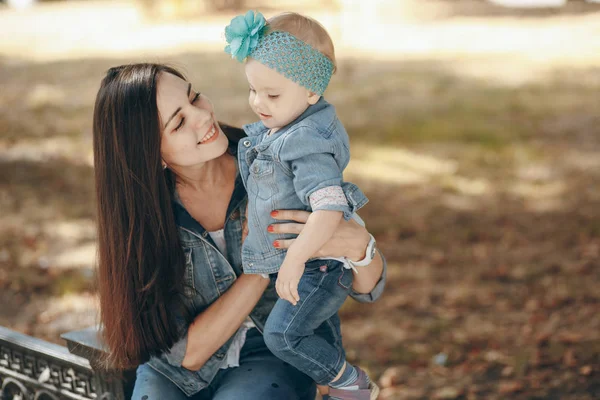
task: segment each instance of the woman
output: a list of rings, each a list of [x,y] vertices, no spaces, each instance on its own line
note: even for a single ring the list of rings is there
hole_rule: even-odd
[[[277,359],[266,348],[260,332],[277,297],[273,284],[262,276],[242,274],[240,253],[246,205],[246,194],[237,172],[236,149],[243,134],[240,130],[218,125],[210,99],[196,92],[179,72],[164,65],[138,64],[111,68],[102,82],[97,96],[94,113],[94,151],[98,215],[100,308],[105,340],[111,352],[109,362],[119,368],[138,367],[133,400],[166,399],[314,399],[315,387],[308,377]],[[315,256],[347,257],[356,261],[370,259],[365,250],[373,245],[368,232],[355,222],[343,222],[333,237]],[[360,270],[353,283],[353,297],[359,301],[373,301],[381,294],[385,281],[385,262],[377,252],[369,265]],[[298,234],[309,213],[290,210],[274,210],[275,218],[287,222],[271,226],[270,231],[279,246],[287,248],[293,240],[287,234]],[[318,328],[326,337],[335,324],[326,322]]]

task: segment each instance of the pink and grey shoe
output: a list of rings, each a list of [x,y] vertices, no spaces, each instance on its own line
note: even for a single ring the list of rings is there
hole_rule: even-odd
[[[340,389],[329,387],[329,394],[323,397],[323,400],[376,400],[379,395],[379,388],[375,383],[371,382],[366,373],[358,367],[355,367],[358,373],[358,379],[346,389]]]

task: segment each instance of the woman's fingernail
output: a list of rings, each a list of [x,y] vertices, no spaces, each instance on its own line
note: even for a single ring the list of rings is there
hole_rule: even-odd
[[[273,217],[276,217],[277,216],[279,212],[277,211],[273,211],[269,214]]]
[[[269,225],[267,229],[268,231],[269,232],[274,232],[274,227],[271,225]]]
[[[278,240],[277,240],[273,242],[273,246],[277,248],[281,247],[280,246],[280,244]]]

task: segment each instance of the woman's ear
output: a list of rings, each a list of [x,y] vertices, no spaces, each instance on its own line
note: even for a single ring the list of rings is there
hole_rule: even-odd
[[[308,95],[308,103],[311,105],[313,105],[317,103],[321,97],[322,96],[315,94],[317,93],[309,92]]]

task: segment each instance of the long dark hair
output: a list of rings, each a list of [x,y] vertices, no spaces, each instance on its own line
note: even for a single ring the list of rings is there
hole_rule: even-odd
[[[97,276],[100,301],[100,316],[103,327],[103,340],[109,349],[108,366],[121,369],[131,368],[170,348],[180,336],[175,319],[185,310],[181,297],[185,260],[180,244],[172,207],[173,181],[170,172],[162,170],[160,148],[161,138],[160,121],[156,100],[157,83],[161,73],[169,73],[185,79],[181,73],[169,66],[153,64],[132,64],[109,69],[102,82],[96,98],[93,121],[94,160],[97,203],[97,218],[99,263]]]

